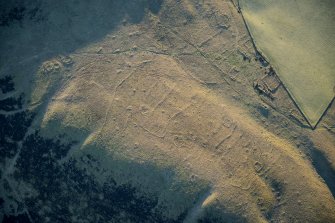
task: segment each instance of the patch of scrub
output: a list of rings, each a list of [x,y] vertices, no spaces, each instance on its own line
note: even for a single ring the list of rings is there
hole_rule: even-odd
[[[299,1],[281,0],[283,1],[267,0],[240,0],[239,2],[245,20],[257,48],[266,58],[272,65],[301,111],[309,122],[312,127],[315,127],[334,97],[335,75],[334,71],[335,67],[334,61],[335,57],[335,30],[333,24],[335,20],[335,2],[331,0],[326,0],[321,3],[317,0]]]

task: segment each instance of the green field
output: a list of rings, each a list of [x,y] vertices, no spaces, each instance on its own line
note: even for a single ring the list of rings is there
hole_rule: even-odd
[[[246,22],[257,48],[275,69],[281,80],[310,124],[314,127],[318,122],[334,97],[335,81],[335,53],[334,49],[335,43],[335,30],[334,26],[335,16],[335,2],[331,0],[320,1],[314,0],[296,0],[298,1],[284,0],[279,1],[273,0],[240,0],[240,6]]]

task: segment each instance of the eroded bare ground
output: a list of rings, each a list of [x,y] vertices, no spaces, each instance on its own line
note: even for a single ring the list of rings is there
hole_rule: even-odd
[[[335,165],[334,138],[335,108],[333,104],[316,130],[311,130],[289,97],[282,85],[269,66],[265,67],[257,57],[241,17],[231,1],[171,1],[163,1],[160,10],[147,11],[141,22],[133,23],[125,18],[114,30],[92,43],[87,44],[66,55],[57,55],[44,61],[32,75],[33,84],[31,92],[16,77],[16,84],[26,90],[29,112],[36,112],[35,117],[18,146],[15,155],[9,155],[2,162],[2,196],[4,201],[3,210],[6,215],[25,213],[32,222],[47,221],[116,222],[120,221],[143,222],[333,222],[335,218]],[[55,185],[52,191],[45,188],[51,184]],[[9,119],[11,114],[4,112]]]

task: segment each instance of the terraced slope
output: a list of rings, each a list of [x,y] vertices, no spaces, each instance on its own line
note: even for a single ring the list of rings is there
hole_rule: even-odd
[[[0,104],[0,138],[1,166],[0,205],[3,222],[19,221],[24,222],[333,222],[335,218],[334,151],[334,107],[330,108],[330,113],[315,131],[310,130],[290,99],[282,85],[276,81],[269,68],[259,64],[241,16],[230,1],[171,1],[133,1],[132,7],[123,6],[121,1],[112,1],[114,8],[108,8],[111,1],[87,2],[82,6],[76,1],[57,2],[57,8],[50,16],[49,5],[40,5],[39,13],[45,16],[37,23],[24,13],[21,21],[11,21],[1,34],[1,52],[7,52],[6,57],[1,53]],[[275,88],[269,95],[254,89],[255,82],[259,85],[271,82]],[[31,32],[49,27],[46,33]],[[67,7],[75,11],[63,13]],[[93,9],[91,15],[84,9]],[[29,4],[24,11],[30,12]],[[29,32],[33,37],[25,38]]]

